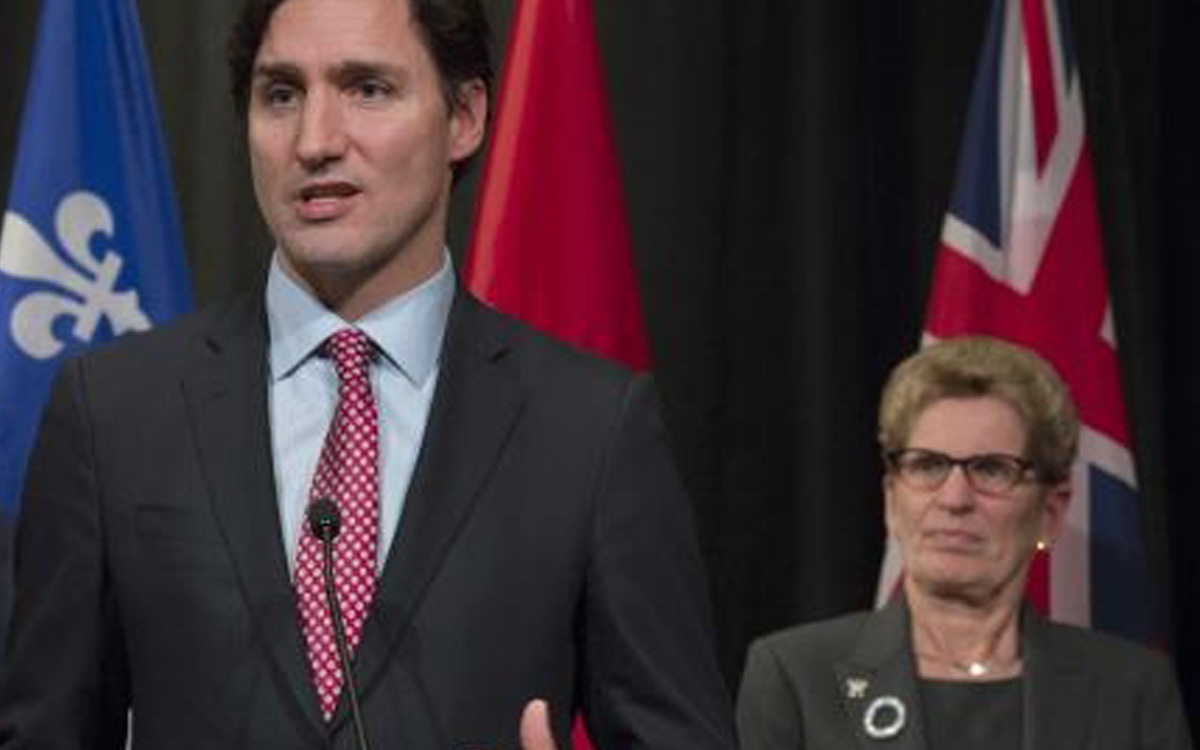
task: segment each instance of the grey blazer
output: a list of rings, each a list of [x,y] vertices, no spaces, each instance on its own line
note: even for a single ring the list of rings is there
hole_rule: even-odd
[[[788,629],[760,639],[751,644],[738,700],[737,721],[743,750],[854,749],[923,750],[927,747],[920,708],[917,672],[910,646],[908,608],[898,596],[888,607]],[[1099,633],[1049,622],[1027,611],[1022,619],[1024,750],[1188,750],[1192,745],[1174,675],[1166,657],[1137,645]],[[907,709],[901,732],[890,739],[872,738],[863,723],[868,709],[885,695],[899,699]],[[875,714],[876,729],[892,722],[886,711]]]
[[[716,663],[702,567],[688,502],[669,457],[650,381],[551,341],[460,292],[450,315],[437,390],[398,532],[385,564],[354,664],[368,731],[375,748],[516,747],[520,708],[533,696],[549,697],[557,731],[564,737],[573,709],[583,710],[599,747],[730,749],[734,742],[732,711]],[[234,306],[198,313],[171,327],[126,339],[68,363],[57,380],[30,466],[17,539],[17,594],[0,683],[0,748],[124,749],[126,709],[131,709],[134,750],[352,748],[354,742],[344,698],[331,724],[322,722],[310,678],[280,531],[268,425],[266,324],[259,293]]]

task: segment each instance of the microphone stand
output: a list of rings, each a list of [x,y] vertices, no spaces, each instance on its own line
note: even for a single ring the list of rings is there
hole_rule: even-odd
[[[343,674],[345,691],[348,692],[358,750],[370,750],[358,698],[358,691],[353,670],[344,624],[335,588],[333,565],[333,543],[340,530],[340,512],[335,503],[327,498],[318,498],[310,504],[308,516],[311,532],[322,542],[322,570],[325,595],[331,616],[336,644]]]

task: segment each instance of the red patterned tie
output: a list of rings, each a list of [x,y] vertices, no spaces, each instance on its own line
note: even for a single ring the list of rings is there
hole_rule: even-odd
[[[341,514],[341,530],[334,544],[334,579],[351,655],[356,651],[375,589],[378,530],[378,415],[370,384],[370,366],[374,349],[366,335],[355,329],[343,329],[326,340],[323,351],[333,359],[339,379],[339,401],[319,459],[309,499],[327,498],[336,502]],[[300,542],[294,584],[314,682],[326,722],[332,717],[343,681],[331,619],[323,591],[321,542],[313,536],[306,522]]]

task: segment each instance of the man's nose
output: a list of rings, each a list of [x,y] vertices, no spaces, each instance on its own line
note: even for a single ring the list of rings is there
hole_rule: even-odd
[[[317,169],[342,156],[346,145],[346,137],[340,99],[335,93],[320,91],[312,91],[305,99],[301,113],[296,145],[296,156],[307,169]]]

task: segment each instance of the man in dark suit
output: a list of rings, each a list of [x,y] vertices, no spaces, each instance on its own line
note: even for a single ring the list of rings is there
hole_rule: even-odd
[[[348,690],[334,654],[306,510],[315,499],[332,499],[342,509],[336,574],[367,735],[376,748],[514,747],[523,706],[536,697],[548,701],[554,734],[564,737],[573,713],[581,710],[599,748],[732,748],[730,712],[713,653],[705,583],[685,495],[669,458],[650,382],[558,344],[479,304],[457,286],[443,242],[452,176],[483,141],[492,78],[486,24],[478,0],[251,0],[235,30],[230,51],[236,94],[246,113],[255,195],[278,244],[264,285],[238,303],[201,312],[169,328],[121,341],[66,365],[56,382],[30,466],[17,543],[17,595],[0,686],[0,748],[121,748],[129,736],[134,748],[353,748]],[[527,747],[548,745],[544,704],[534,702],[521,733]]]

